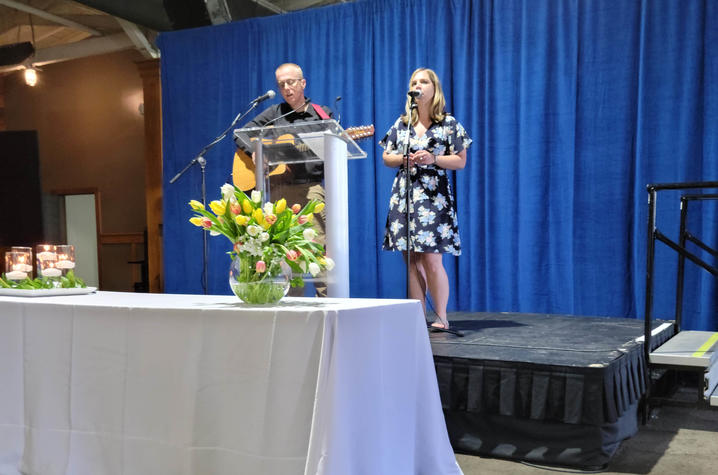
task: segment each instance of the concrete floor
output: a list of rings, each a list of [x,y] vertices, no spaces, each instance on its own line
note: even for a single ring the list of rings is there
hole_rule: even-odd
[[[718,410],[665,406],[652,410],[648,425],[639,426],[639,433],[622,443],[616,454],[603,472],[592,472],[556,467],[543,467],[533,466],[517,461],[487,458],[457,454],[457,460],[465,475],[520,474],[532,474],[557,472],[566,473],[585,473],[659,475],[718,475]]]

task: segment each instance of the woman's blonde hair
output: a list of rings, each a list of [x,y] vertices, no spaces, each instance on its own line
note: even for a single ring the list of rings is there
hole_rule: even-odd
[[[411,89],[411,84],[415,76],[424,70],[428,75],[434,87],[434,95],[430,109],[430,118],[435,122],[439,122],[443,120],[446,115],[445,110],[445,99],[439,78],[433,70],[426,68],[418,68],[411,75],[409,83],[409,89]],[[418,114],[417,109],[411,110],[411,98],[407,97],[405,108],[405,113],[402,117],[403,122],[407,125],[409,116],[411,113],[411,124],[415,126],[418,121]]]

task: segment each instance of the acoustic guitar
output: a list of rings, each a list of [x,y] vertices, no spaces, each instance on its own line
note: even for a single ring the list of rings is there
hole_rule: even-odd
[[[238,148],[235,153],[234,157],[232,173],[234,185],[243,191],[248,191],[256,187],[255,167],[251,156]],[[353,140],[358,140],[373,136],[375,131],[374,125],[366,125],[364,126],[353,127],[345,129],[345,134]],[[295,144],[295,137],[291,134],[285,134],[273,140],[269,139],[264,139],[263,144],[266,146]],[[276,166],[269,174],[271,176],[279,175],[287,172],[287,166],[283,163]],[[298,151],[306,151],[306,145],[302,144],[294,145]]]

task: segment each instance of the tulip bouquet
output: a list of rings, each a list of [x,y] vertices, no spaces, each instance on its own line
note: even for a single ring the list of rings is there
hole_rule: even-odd
[[[324,270],[332,270],[334,262],[324,255],[324,247],[313,240],[317,235],[313,225],[314,214],[324,209],[324,203],[314,200],[309,201],[303,208],[299,203],[288,207],[285,199],[262,203],[262,193],[253,190],[249,196],[231,184],[221,186],[222,199],[210,202],[208,211],[200,201],[193,200],[188,203],[195,214],[189,221],[213,235],[224,235],[232,242],[233,248],[229,253],[233,261],[230,273],[230,284],[234,293],[242,300],[248,303],[274,303],[284,296],[288,287],[277,284],[274,278],[282,274],[294,276],[288,282],[293,286],[303,286],[302,273],[315,276]]]

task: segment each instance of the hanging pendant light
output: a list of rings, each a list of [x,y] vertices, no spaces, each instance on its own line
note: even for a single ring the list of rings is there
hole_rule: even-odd
[[[30,66],[30,67],[25,69],[24,71],[24,75],[25,83],[29,86],[34,87],[37,83],[38,80],[37,71],[34,67]]]

